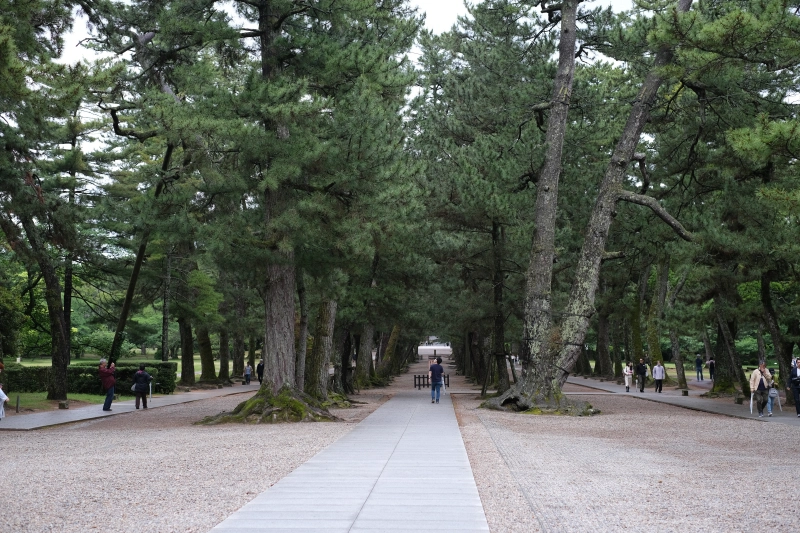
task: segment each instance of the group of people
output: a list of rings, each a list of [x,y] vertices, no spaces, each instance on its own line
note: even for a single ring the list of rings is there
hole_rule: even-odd
[[[643,358],[635,368],[632,362],[628,362],[623,372],[625,382],[626,392],[630,392],[630,387],[633,383],[634,376],[636,376],[636,380],[638,384],[640,392],[644,392],[644,386],[649,373],[648,367]],[[666,377],[666,373],[661,361],[657,361],[653,369],[653,378],[655,382],[656,392],[661,393],[663,388],[663,381]]]
[[[767,407],[767,414],[769,417],[773,416],[773,404],[779,397],[778,385],[775,380],[771,372],[766,368],[766,364],[762,361],[752,373],[750,377],[750,387],[752,395],[752,400],[755,404],[760,418],[764,416],[764,408]],[[797,417],[800,417],[800,357],[792,360],[792,368],[789,374],[786,388],[792,392],[796,410]]]
[[[257,378],[260,384],[263,383],[264,363],[263,359],[257,364],[256,370]],[[252,371],[252,367],[249,362],[246,365],[244,372],[245,384],[249,385],[251,380]]]
[[[99,373],[102,387],[106,396],[103,406],[103,411],[112,411],[111,405],[114,398],[116,382],[116,372],[115,363],[108,364],[106,359],[101,359],[99,363]],[[141,363],[139,369],[134,375],[132,389],[135,394],[135,408],[139,409],[141,404],[145,410],[148,408],[147,403],[147,394],[149,390],[149,385],[153,378],[150,374],[145,371],[145,364]]]

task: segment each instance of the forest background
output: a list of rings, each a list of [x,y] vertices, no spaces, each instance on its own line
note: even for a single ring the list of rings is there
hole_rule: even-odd
[[[246,353],[262,352],[270,391],[291,388],[317,398],[383,382],[412,356],[420,340],[431,333],[451,342],[459,370],[485,385],[518,395],[552,397],[570,370],[618,376],[623,360],[675,361],[678,385],[685,386],[683,363],[698,353],[717,361],[716,393],[748,390],[743,367],[766,358],[786,375],[800,335],[797,299],[797,66],[800,61],[800,4],[778,1],[640,2],[628,13],[576,2],[490,0],[474,5],[450,32],[425,32],[419,14],[406,2],[282,0],[215,1],[3,0],[0,18],[0,358],[49,356],[52,367],[47,386],[50,399],[67,397],[67,366],[87,353],[117,358],[151,347],[157,359],[180,358],[183,383],[228,381],[242,373]],[[97,54],[90,62],[59,64],[64,39],[78,16],[89,23],[82,45]],[[512,352],[524,359],[520,380],[504,371]],[[609,220],[605,234],[592,224],[601,210]],[[619,158],[622,141],[632,146],[629,156]],[[195,378],[194,353],[200,352],[200,375]],[[615,168],[620,172],[616,183],[603,179]],[[628,131],[635,112],[640,130]],[[594,254],[597,268],[583,267]]]

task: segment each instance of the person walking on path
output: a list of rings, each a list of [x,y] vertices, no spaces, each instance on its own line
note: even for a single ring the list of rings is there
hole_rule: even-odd
[[[639,386],[640,392],[644,392],[644,388],[648,370],[643,358],[640,358],[640,363],[636,366],[635,371],[637,378],[639,382]]]
[[[107,367],[107,359],[101,359],[99,363],[99,374],[103,390],[106,392],[106,398],[103,407],[103,411],[111,411],[111,404],[113,400],[116,380],[115,377],[115,363],[112,362],[110,366]]]
[[[696,380],[699,381],[703,381],[703,361],[699,353],[697,354],[696,355],[695,363],[696,371]]]
[[[429,379],[431,386],[431,403],[439,403],[444,371],[443,367],[441,366],[442,358],[437,356],[435,363],[430,366],[429,371]]]
[[[630,392],[630,386],[633,379],[634,371],[632,362],[628,362],[626,366],[623,371],[624,378],[625,382],[626,392]]]
[[[249,362],[248,362],[246,366],[244,371],[245,383],[249,385],[251,380],[252,368]]]
[[[714,381],[715,371],[715,362],[713,358],[713,357],[707,361],[706,365],[708,368],[708,372],[710,380]]]
[[[750,378],[750,386],[752,397],[751,401],[755,401],[759,417],[764,417],[764,408],[768,401],[768,393],[770,385],[772,381],[772,376],[766,368],[765,364],[762,360],[759,364],[758,368],[753,371]]]
[[[264,362],[262,358],[256,367],[256,371],[258,380],[260,384],[263,384]]]
[[[5,404],[9,401],[8,396],[4,393],[3,389],[3,385],[4,384],[0,383],[0,420],[2,420],[5,416],[5,412],[4,408]]]
[[[655,381],[655,389],[657,393],[661,393],[663,386],[663,381],[665,378],[665,367],[661,366],[661,361],[657,361],[653,369],[653,378]]]
[[[793,395],[797,414],[800,418],[800,358],[796,358],[795,364],[790,373],[787,385],[787,389],[790,388]]]
[[[135,403],[135,408],[140,409],[140,398],[144,409],[148,409],[147,402],[147,395],[149,388],[149,384],[153,379],[151,375],[145,371],[145,364],[141,363],[139,369],[134,376],[134,391],[136,396]]]

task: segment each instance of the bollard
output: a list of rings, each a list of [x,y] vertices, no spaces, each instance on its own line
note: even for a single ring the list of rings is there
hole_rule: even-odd
[[[688,396],[689,391],[685,389],[683,389],[682,392],[682,396]]]
[[[17,395],[16,402],[16,413],[19,413],[20,397],[21,396]]]

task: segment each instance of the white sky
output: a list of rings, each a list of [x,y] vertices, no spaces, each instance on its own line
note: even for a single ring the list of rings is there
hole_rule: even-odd
[[[466,15],[467,11],[464,5],[464,0],[409,0],[409,4],[419,8],[420,12],[424,12],[427,14],[426,21],[426,27],[436,33],[441,33],[450,29],[456,21],[458,16]],[[632,8],[633,0],[598,0],[585,3],[591,7],[612,5],[615,12]],[[470,4],[480,3],[480,0],[472,0]]]

